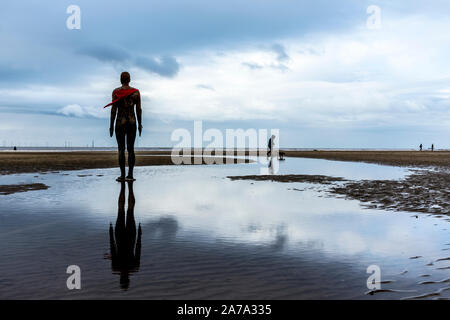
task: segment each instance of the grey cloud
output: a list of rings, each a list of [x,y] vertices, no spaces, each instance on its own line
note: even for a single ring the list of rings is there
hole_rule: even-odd
[[[277,60],[280,62],[284,62],[289,60],[290,58],[288,54],[286,52],[284,46],[283,46],[279,44],[274,44],[271,48],[274,53],[276,53],[277,56]]]
[[[351,0],[346,10],[336,14],[336,8],[342,8],[332,0],[319,0],[311,2],[285,0],[262,2],[255,6],[243,6],[241,0],[216,1],[212,7],[209,0],[196,0],[177,3],[176,9],[170,2],[161,2],[156,0],[142,1],[129,0],[130,15],[124,15],[122,7],[103,0],[94,1],[80,0],[76,3],[82,8],[82,29],[77,31],[65,29],[65,4],[54,6],[47,0],[27,3],[27,12],[23,11],[23,1],[11,1],[0,13],[0,24],[5,44],[10,39],[15,39],[0,52],[0,59],[7,65],[12,62],[16,65],[20,65],[23,70],[4,70],[0,73],[9,81],[0,81],[11,87],[13,82],[58,84],[76,82],[86,74],[100,68],[94,62],[134,65],[136,56],[153,57],[146,61],[139,61],[141,67],[164,76],[174,76],[179,70],[178,64],[174,58],[159,63],[155,58],[165,54],[175,57],[187,51],[198,48],[222,48],[222,44],[227,43],[233,48],[248,40],[264,42],[291,35],[303,35],[309,32],[331,29],[335,31],[354,27],[355,19],[360,17],[365,8],[358,0]],[[107,6],[109,14],[102,14]],[[150,41],[136,41],[136,39],[150,39]],[[85,57],[91,57],[93,61],[86,61]],[[26,51],[34,54],[22,55]],[[269,15],[271,24],[266,23]],[[73,53],[77,54],[81,57],[74,57]]]
[[[166,55],[158,59],[141,56],[135,59],[135,64],[139,67],[151,72],[167,77],[173,77],[179,72],[180,66],[178,62],[174,57]]]
[[[274,52],[276,55],[276,63],[273,63],[268,66],[271,68],[285,71],[290,69],[283,63],[290,60],[290,58],[285,49],[281,44],[275,44],[270,47],[270,51]],[[265,68],[261,65],[253,62],[243,62],[242,65],[249,68],[253,70],[254,70]]]
[[[100,61],[107,62],[123,62],[129,59],[130,55],[124,50],[120,48],[113,47],[107,46],[88,46],[90,47],[85,47],[77,51],[78,53],[86,55],[94,58]]]
[[[274,69],[279,69],[277,70],[286,71],[290,69],[284,64],[284,63],[289,61],[290,59],[289,55],[286,52],[285,47],[280,44],[275,44],[271,47],[271,51],[275,53],[276,55],[276,63],[271,64],[270,67]]]
[[[0,106],[0,113],[17,114],[22,114],[49,115],[57,115],[58,113],[53,110],[45,110],[44,107],[40,108],[29,108],[29,106],[14,105],[10,103],[9,104],[8,106]]]
[[[125,63],[128,65],[134,65],[147,71],[152,72],[164,77],[173,77],[178,73],[180,66],[177,60],[173,56],[166,55],[159,58],[142,56],[133,57],[126,51],[118,47],[104,46],[98,45],[96,46],[85,47],[77,51],[77,53],[91,57],[103,62],[110,63],[117,63],[121,64]]]
[[[70,117],[77,117],[81,118],[86,117],[103,118],[107,117],[107,114],[102,110],[98,108],[81,106],[77,104],[71,104],[59,109],[57,112],[59,114]]]
[[[215,89],[211,86],[204,84],[198,84],[196,87],[200,89],[211,90],[211,91],[215,91]]]
[[[256,63],[248,62],[243,62],[242,65],[247,67],[253,70],[257,69],[261,69],[264,67]]]
[[[282,71],[286,71],[290,69],[285,65],[281,63],[277,63],[279,64],[274,64],[270,65],[271,68],[276,69]]]
[[[313,48],[305,48],[298,51],[298,53],[305,55],[312,55],[319,56],[323,54],[323,51],[320,51]]]

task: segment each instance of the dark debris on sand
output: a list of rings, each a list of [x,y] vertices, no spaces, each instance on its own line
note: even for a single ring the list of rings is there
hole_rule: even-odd
[[[45,190],[49,188],[50,187],[46,185],[41,183],[35,183],[31,184],[24,184],[4,185],[0,185],[0,195],[7,195],[20,192],[24,192],[36,190]]]
[[[368,180],[348,182],[341,186],[333,186],[329,192],[333,194],[343,195],[348,199],[358,200],[364,203],[366,207],[387,210],[399,211],[422,212],[438,214],[450,214],[450,191],[448,187],[450,182],[450,172],[442,172],[426,170],[424,171],[417,171],[402,180]]]
[[[371,180],[349,181],[339,177],[334,177],[318,175],[260,175],[238,176],[228,176],[232,180],[245,180],[287,182],[317,183],[320,184],[331,185],[327,191],[330,196],[339,196],[346,199],[359,200],[366,208],[396,211],[422,212],[436,214],[450,214],[450,192],[449,188],[450,178],[450,171],[422,170],[417,170],[402,180]]]
[[[232,180],[245,180],[264,181],[287,182],[285,183],[292,182],[316,183],[323,184],[330,184],[334,182],[341,181],[345,181],[345,179],[338,177],[334,177],[319,175],[302,175],[290,174],[288,175],[258,175],[236,176],[227,176]]]

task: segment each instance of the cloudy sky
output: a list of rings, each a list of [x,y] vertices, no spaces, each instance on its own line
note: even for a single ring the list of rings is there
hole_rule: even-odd
[[[75,146],[85,146],[94,140],[96,146],[111,146],[116,142],[108,136],[109,110],[101,108],[111,99],[111,90],[119,85],[120,71],[129,70],[132,77],[131,85],[140,89],[143,102],[144,134],[138,141],[138,146],[172,146],[171,134],[175,128],[193,129],[193,120],[202,120],[204,128],[279,129],[281,147],[378,148],[416,148],[420,142],[427,147],[433,143],[439,148],[450,148],[450,2],[443,0],[426,1],[337,0],[198,0],[130,1],[114,4],[110,1],[24,1],[3,2],[0,18],[0,145],[40,146],[63,146],[67,140]],[[66,21],[70,15],[65,12],[71,4],[81,8],[81,29],[68,30]],[[380,29],[368,28],[367,21],[373,15],[366,10],[371,5],[379,6],[381,15]]]

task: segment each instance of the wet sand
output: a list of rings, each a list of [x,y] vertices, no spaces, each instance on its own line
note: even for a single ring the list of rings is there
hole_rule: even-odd
[[[0,174],[43,172],[69,170],[95,169],[102,168],[114,168],[118,166],[117,152],[101,151],[86,152],[4,152],[0,153]],[[160,151],[145,151],[141,152],[136,152],[136,166],[173,165],[170,152]],[[222,163],[242,163],[251,162],[247,159],[231,159],[228,157],[222,157]],[[197,164],[192,157],[183,157],[184,163]],[[204,157],[201,164],[205,164],[205,159],[212,160]]]
[[[441,167],[450,168],[450,151],[421,151],[423,152],[415,151],[322,151],[283,151],[287,157],[294,157],[311,158],[332,160],[362,162],[399,166],[430,167]]]
[[[36,190],[44,190],[50,188],[46,185],[41,183],[34,183],[32,184],[24,184],[4,185],[0,185],[0,195],[7,195],[20,192],[24,192]]]

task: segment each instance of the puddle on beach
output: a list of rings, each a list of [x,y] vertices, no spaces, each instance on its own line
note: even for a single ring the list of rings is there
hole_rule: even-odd
[[[260,174],[261,163],[233,165],[137,167],[132,197],[128,185],[114,182],[118,169],[102,169],[40,174],[28,174],[0,176],[0,185],[40,183],[48,185],[49,189],[0,196],[0,299],[46,299],[69,298],[118,299],[357,299],[450,298],[450,272],[450,226],[447,216],[437,217],[433,215],[363,209],[358,201],[327,197],[322,191],[328,186],[305,183],[280,183],[265,181],[232,181],[226,176]],[[399,179],[408,174],[408,169],[371,164],[310,159],[290,158],[279,163],[279,174],[318,174],[354,180],[367,179]],[[367,267],[377,264],[381,271],[381,289],[371,295],[367,294]],[[67,290],[68,265],[78,265],[81,269],[81,290]]]

